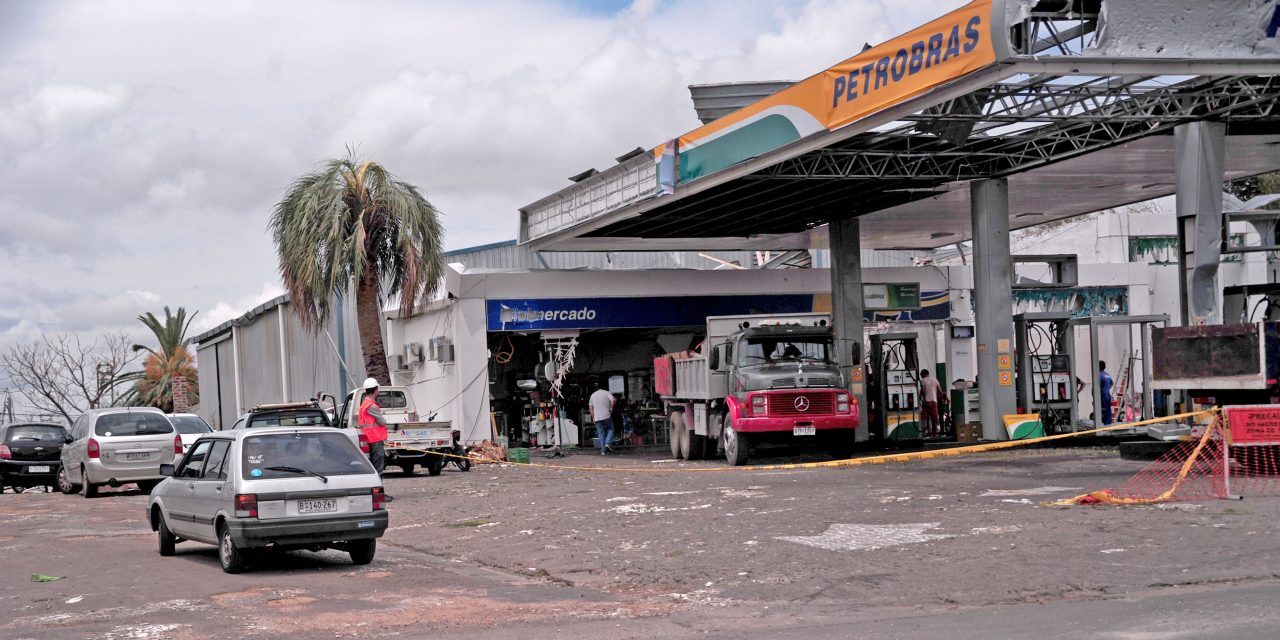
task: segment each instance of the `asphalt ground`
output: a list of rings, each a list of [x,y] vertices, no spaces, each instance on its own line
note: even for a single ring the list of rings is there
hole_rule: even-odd
[[[832,469],[740,471],[715,462],[676,462],[650,451],[606,457],[580,454],[554,461],[534,455],[533,463],[606,467],[608,472],[517,465],[477,465],[467,474],[450,467],[440,476],[387,477],[392,523],[371,566],[355,567],[339,552],[272,554],[240,576],[221,573],[213,547],[179,543],[177,557],[161,558],[143,515],[146,497],[135,491],[111,491],[96,499],[40,493],[0,495],[0,638],[482,637],[487,638],[795,638],[1271,638],[1280,627],[1280,615],[1271,604],[1280,574],[1280,497],[1136,507],[1055,507],[1049,501],[1120,484],[1149,462],[1121,460],[1113,446],[1003,451],[898,464]],[[818,456],[786,455],[760,462],[819,461]],[[33,584],[31,573],[64,577]]]

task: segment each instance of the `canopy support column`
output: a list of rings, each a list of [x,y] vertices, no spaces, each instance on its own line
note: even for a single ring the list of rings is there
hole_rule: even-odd
[[[1002,416],[1016,413],[1013,360],[1012,265],[1010,253],[1008,183],[1006,179],[990,179],[971,182],[971,212],[974,249],[974,277],[979,395],[983,440],[1008,440]]]
[[[1175,129],[1175,205],[1178,224],[1181,318],[1183,326],[1218,323],[1216,280],[1223,242],[1227,236],[1222,210],[1225,160],[1225,123],[1198,121],[1179,125]]]
[[[859,221],[856,217],[849,216],[831,220],[828,225],[831,262],[832,319],[837,348],[837,362],[843,371],[848,372],[849,391],[856,398],[859,408],[859,425],[855,437],[858,442],[867,440],[869,431],[867,420],[867,409],[863,367],[864,321]]]

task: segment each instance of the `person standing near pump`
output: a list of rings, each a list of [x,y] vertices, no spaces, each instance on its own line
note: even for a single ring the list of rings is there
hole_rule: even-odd
[[[605,455],[613,450],[609,446],[614,435],[614,427],[612,417],[612,413],[616,400],[611,392],[607,391],[603,382],[597,381],[597,389],[589,398],[590,411],[597,431],[597,437],[601,455]]]
[[[1112,423],[1112,406],[1113,402],[1112,395],[1113,379],[1106,370],[1106,362],[1099,360],[1099,379],[1098,379],[1101,402],[1101,424],[1105,426]]]
[[[921,418],[924,424],[923,436],[928,437],[937,437],[941,435],[941,423],[939,409],[939,399],[942,394],[941,386],[935,378],[931,377],[927,369],[921,369],[919,381],[922,411]]]
[[[369,446],[369,458],[380,477],[383,473],[385,466],[385,443],[388,437],[386,420],[376,400],[379,386],[377,381],[370,377],[365,380],[362,386],[364,391],[357,417],[357,423]],[[386,499],[391,500],[389,494]]]

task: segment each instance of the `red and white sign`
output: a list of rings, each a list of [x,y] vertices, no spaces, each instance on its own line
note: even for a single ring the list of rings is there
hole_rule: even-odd
[[[1280,405],[1243,405],[1223,408],[1230,431],[1233,444],[1280,444]]]

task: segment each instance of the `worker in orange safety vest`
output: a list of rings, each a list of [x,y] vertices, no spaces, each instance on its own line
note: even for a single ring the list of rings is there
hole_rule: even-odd
[[[387,438],[387,423],[377,403],[378,382],[372,377],[366,379],[363,385],[364,392],[357,415],[357,424],[369,446],[369,460],[381,476],[385,467],[385,442]]]

